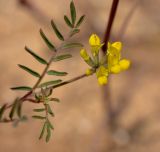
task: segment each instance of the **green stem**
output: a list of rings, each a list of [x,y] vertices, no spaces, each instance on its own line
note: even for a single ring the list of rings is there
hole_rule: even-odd
[[[78,76],[67,81],[65,81],[61,83],[54,86],[49,87],[53,89],[60,87],[71,83],[86,77],[88,76],[85,74],[81,74],[83,75]]]
[[[41,82],[46,74],[48,70],[52,63],[53,58],[57,55],[55,54],[53,54],[48,63],[44,69],[40,77],[37,81],[33,87],[31,91],[27,92],[25,95],[20,98],[19,99],[20,102],[22,102],[26,101],[27,98],[32,95],[35,90]],[[55,88],[58,88],[59,87],[75,81],[80,79],[84,77],[85,75],[86,74],[79,76],[67,81],[63,82],[62,83],[55,86]],[[5,109],[8,109],[12,107],[13,106],[13,102],[12,104],[7,105]],[[58,50],[62,48],[64,42],[56,49],[57,50]],[[66,41],[71,37],[69,36],[64,40]]]

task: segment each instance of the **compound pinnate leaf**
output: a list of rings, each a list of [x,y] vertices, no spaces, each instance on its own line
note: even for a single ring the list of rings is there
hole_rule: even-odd
[[[56,62],[59,61],[70,58],[73,56],[70,54],[65,54],[57,56],[55,58],[54,57],[52,61]]]
[[[76,20],[76,11],[75,6],[73,1],[71,1],[70,6],[70,10],[72,22],[73,26],[74,25]]]
[[[57,36],[60,40],[64,41],[64,38],[62,34],[61,34],[53,20],[51,20],[51,24],[54,31]]]
[[[61,76],[65,76],[69,73],[57,71],[53,70],[51,70],[46,73],[49,75]]]
[[[39,62],[43,64],[47,64],[47,61],[46,61],[41,57],[34,53],[31,49],[26,46],[25,45],[25,50],[30,54]]]
[[[50,49],[54,51],[56,51],[56,49],[54,45],[53,46],[53,42],[52,44],[51,42],[47,37],[42,30],[41,28],[40,30],[40,34],[46,44],[49,48]]]
[[[40,74],[27,67],[23,65],[19,65],[21,64],[17,65],[22,69],[26,71],[32,75],[39,78],[40,76]]]
[[[33,89],[31,87],[25,86],[19,86],[17,87],[13,87],[10,89],[14,90],[25,91],[31,91]]]

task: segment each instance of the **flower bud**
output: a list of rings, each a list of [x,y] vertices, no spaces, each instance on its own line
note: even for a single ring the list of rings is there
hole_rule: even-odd
[[[86,72],[87,77],[88,76],[93,74],[95,71],[92,69],[87,69]]]
[[[85,49],[81,49],[80,54],[82,58],[86,61],[88,61],[90,58],[88,54]]]
[[[121,70],[127,70],[130,66],[130,61],[125,59],[122,60],[121,59],[119,63]]]
[[[98,78],[98,82],[100,85],[104,85],[107,84],[108,80],[106,76],[102,76]]]
[[[97,46],[101,45],[100,40],[100,39],[96,34],[92,34],[89,39],[89,44],[92,46]]]
[[[110,70],[111,72],[112,73],[117,74],[121,72],[121,68],[120,65],[117,64],[117,65],[112,66]]]

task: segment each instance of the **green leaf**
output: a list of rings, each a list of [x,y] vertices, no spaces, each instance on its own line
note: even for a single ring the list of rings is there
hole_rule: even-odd
[[[73,26],[69,19],[66,15],[64,15],[64,19],[67,25],[71,28],[73,28]]]
[[[46,141],[47,143],[50,139],[51,135],[51,130],[49,125],[47,123],[47,130]]]
[[[53,20],[51,20],[51,24],[54,31],[57,36],[60,40],[64,41],[64,38],[58,29],[56,25]]]
[[[5,103],[0,109],[0,120],[2,120],[3,115],[5,111],[7,105]]]
[[[57,98],[51,98],[50,101],[60,102],[61,101]]]
[[[48,107],[48,112],[53,118],[54,114],[49,104]]]
[[[56,80],[45,82],[41,84],[38,86],[39,88],[46,87],[51,85],[55,85],[60,83],[61,82],[63,81],[59,79],[57,80]]]
[[[39,138],[40,139],[43,137],[45,130],[47,127],[47,126],[46,122],[45,122],[42,128]]]
[[[52,45],[54,44],[50,42],[50,41],[46,36],[42,30],[41,28],[40,30],[40,34],[43,39],[44,40],[46,44],[49,48],[50,49],[56,52],[56,49],[54,45]]]
[[[25,50],[30,54],[39,62],[43,64],[47,64],[47,62],[42,58],[36,54],[29,48],[26,46],[25,45]]]
[[[70,58],[73,56],[70,54],[66,54],[57,56],[55,58],[54,57],[52,61],[56,62],[59,61]]]
[[[10,89],[14,90],[25,91],[31,91],[33,89],[31,87],[25,86],[20,86],[18,87],[13,87]]]
[[[41,112],[45,111],[45,108],[41,108],[37,109],[33,109],[34,112]]]
[[[32,75],[39,78],[40,76],[40,74],[27,67],[23,65],[19,65],[21,64],[17,65],[22,69],[26,71]]]
[[[65,49],[79,47],[83,47],[83,44],[79,43],[68,43],[64,44],[62,48]]]
[[[51,70],[46,73],[49,75],[61,76],[65,76],[69,73],[64,72],[54,71],[56,70]]]
[[[35,115],[33,115],[32,118],[37,119],[41,119],[42,120],[46,119],[46,117]]]
[[[70,10],[72,22],[73,26],[74,25],[76,20],[76,11],[75,6],[73,1],[71,1],[70,6]]]
[[[76,34],[80,32],[80,30],[79,29],[75,29],[70,33],[70,37],[71,37]]]
[[[49,120],[45,123],[47,123],[49,127],[53,130],[54,128],[50,121]]]
[[[22,102],[18,102],[17,105],[17,116],[20,118],[22,118]]]
[[[84,21],[85,15],[81,16],[77,23],[75,27],[78,28],[82,23]]]
[[[19,100],[20,99],[16,98],[11,109],[9,116],[11,120],[12,120],[15,113],[16,110],[17,112],[17,107]]]

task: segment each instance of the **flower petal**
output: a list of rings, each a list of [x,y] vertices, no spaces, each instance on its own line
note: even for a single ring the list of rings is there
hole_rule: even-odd
[[[131,64],[129,60],[125,59],[121,60],[120,60],[119,64],[121,68],[121,70],[126,70],[130,67],[130,63]]]
[[[98,82],[100,85],[104,85],[107,84],[108,80],[106,76],[102,76],[98,78]]]
[[[122,43],[120,42],[115,42],[110,45],[113,45],[111,46],[115,48],[120,52],[122,49]]]
[[[111,73],[117,74],[121,72],[121,68],[120,65],[117,64],[117,65],[111,67]]]
[[[96,34],[92,34],[89,39],[89,44],[92,46],[97,46],[101,45],[100,40],[100,39]]]

